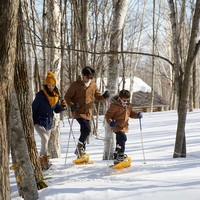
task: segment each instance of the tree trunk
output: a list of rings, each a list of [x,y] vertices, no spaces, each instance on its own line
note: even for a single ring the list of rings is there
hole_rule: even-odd
[[[43,3],[43,7],[42,22],[42,37],[43,45],[42,49],[43,57],[43,78],[46,75],[47,71],[47,62],[46,47],[47,43],[46,45],[47,41],[47,0],[44,0]]]
[[[0,145],[0,197],[4,200],[10,200],[10,192],[9,171],[9,147],[10,113],[10,107],[12,94],[13,84],[14,70],[15,56],[17,29],[18,20],[17,19],[17,15],[19,4],[19,0],[14,1],[8,0],[0,0],[0,59],[0,73],[1,71],[0,80],[0,86],[1,84],[0,90],[1,92],[0,99]]]
[[[129,74],[130,78],[130,93],[133,94],[134,82],[135,71],[136,71],[140,58],[140,55],[135,55],[134,58],[132,54],[130,57],[130,71],[129,69],[130,76]],[[141,42],[142,32],[144,28],[144,24],[146,9],[147,0],[145,0],[143,3],[142,15],[140,20],[141,20],[140,26],[139,29],[139,33],[136,44],[135,46],[136,46],[136,50],[138,53],[141,47]],[[134,39],[133,38],[131,42],[133,43]],[[131,46],[134,46],[132,43]],[[135,47],[131,47],[134,48],[135,48]],[[132,100],[131,101],[132,103]]]
[[[15,172],[15,175],[18,188],[19,195],[23,197],[24,199],[25,200],[34,200],[39,198],[38,193],[36,181],[31,161],[29,155],[27,145],[25,138],[21,120],[17,98],[15,91],[14,90],[14,94],[12,104],[12,115],[11,136],[11,147],[12,163],[13,163],[12,167]]]
[[[34,14],[34,1],[30,1],[31,5],[30,9],[29,9],[27,0],[24,0],[24,8],[26,16],[26,20],[28,28],[28,33],[29,33],[28,37],[30,38],[31,43],[34,54],[34,61],[35,59],[34,66],[34,75],[35,91],[37,92],[41,89],[41,85],[39,69],[38,59],[37,52],[36,38],[36,34],[32,34],[31,29],[32,31],[32,28],[30,22],[30,15],[29,10],[31,10],[32,16],[31,20],[32,20],[34,32],[34,33],[38,32],[36,30],[36,25]]]
[[[199,30],[200,14],[200,0],[197,0],[194,14],[193,19],[189,46],[186,64],[185,68],[185,72],[184,76],[183,83],[181,90],[181,94],[179,103],[178,112],[178,124],[176,136],[176,141],[174,151],[174,158],[181,157],[186,157],[186,145],[185,130],[186,118],[188,106],[189,91],[191,75],[192,66],[193,66],[197,53],[198,53],[200,41],[196,44],[197,39]]]
[[[198,80],[199,75],[198,77],[199,72],[197,66],[197,62],[195,62],[193,68],[193,95],[192,93],[193,97],[193,101],[194,109],[197,108],[199,108],[199,91],[198,84],[199,78]]]
[[[26,60],[26,53],[25,46],[24,33],[23,31],[24,29],[22,21],[23,17],[22,16],[22,12],[21,9],[19,13],[19,17],[18,38],[17,55],[16,59],[15,72],[14,80],[17,97],[20,110],[21,118],[25,137],[28,147],[28,149],[31,161],[34,167],[34,172],[36,180],[38,184],[38,188],[42,188],[47,186],[43,184],[43,180],[42,182],[43,177],[40,164],[39,162],[36,144],[34,137],[34,130],[32,118],[32,113],[30,97],[29,84],[27,69]]]
[[[155,58],[156,57],[152,56],[152,77],[151,92],[151,112],[153,112],[154,100],[155,97],[154,96],[155,92],[154,94],[155,88]],[[153,22],[152,27],[153,25],[152,30],[153,28],[152,45],[152,53],[154,56],[155,52],[155,0],[153,0]]]
[[[89,1],[87,0],[81,0],[81,30],[80,29],[81,33],[81,50],[88,51],[88,15],[89,5]],[[88,65],[88,53],[86,52],[84,52],[82,58],[81,66],[85,66]]]
[[[129,0],[123,0],[119,1],[117,0],[113,0],[113,18],[111,30],[110,47],[110,52],[111,54],[109,58],[109,62],[108,75],[109,85],[107,82],[107,89],[110,93],[112,97],[113,96],[117,93],[117,89],[119,74],[119,63],[118,52],[120,44],[121,36],[124,23],[128,5]],[[112,157],[114,148],[113,149],[114,143],[113,134],[108,124],[106,123],[104,150],[103,160],[104,159],[110,159],[110,155]]]
[[[177,18],[177,14],[175,10],[174,0],[168,0],[170,9],[171,24],[172,30],[172,46],[173,50],[174,66],[175,77],[174,82],[174,94],[176,95],[177,101],[175,102],[179,102],[180,94],[180,87],[182,83],[182,76],[183,74],[181,70],[180,61],[180,52],[178,47],[179,45],[179,36],[178,29]]]
[[[49,54],[50,58],[49,63],[48,62],[50,68],[54,73],[56,77],[57,83],[57,87],[60,88],[60,79],[61,59],[61,48],[60,50],[61,44],[61,20],[60,1],[58,0],[54,0],[56,1],[50,1],[48,4],[48,13],[49,13],[47,18],[49,23],[48,22],[49,28],[49,39],[48,43],[50,47],[51,46]],[[54,114],[54,120],[48,146],[50,154],[52,158],[56,158],[60,157],[60,130],[59,121],[60,119],[58,114]],[[55,47],[59,47],[60,48],[55,48]]]
[[[66,15],[67,11],[66,7],[67,9],[67,1],[65,1],[64,6],[64,8],[62,8],[62,4],[59,6],[61,7],[60,10],[62,11],[61,28],[61,66],[60,75],[61,73],[60,78],[60,83],[61,99],[64,99],[65,91],[65,84],[64,80],[66,79],[64,72],[65,72],[65,67],[63,67],[67,64],[64,61],[64,55],[66,55],[65,52],[65,47],[67,46],[66,41],[67,34],[66,36],[67,24],[64,22],[67,20]],[[64,120],[64,118],[66,114],[66,112],[61,112],[60,115],[60,120]]]

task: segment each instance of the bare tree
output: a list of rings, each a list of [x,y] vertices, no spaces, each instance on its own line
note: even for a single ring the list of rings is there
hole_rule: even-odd
[[[35,181],[36,179],[37,183],[39,189],[45,187],[46,187],[46,185],[43,180],[43,177],[41,167],[39,162],[35,139],[34,136],[34,131],[32,118],[31,111],[31,103],[29,85],[28,74],[27,70],[25,44],[24,31],[22,11],[20,9],[19,14],[19,23],[18,30],[17,45],[18,43],[17,49],[17,53],[15,69],[15,77],[14,81],[15,85],[15,89],[20,110],[21,117],[24,133],[28,148],[30,159],[34,167]]]
[[[0,88],[1,92],[0,101],[0,134],[0,177],[0,197],[5,200],[10,199],[10,195],[9,172],[9,144],[10,118],[11,102],[13,86],[14,74],[15,55],[17,32],[18,18],[17,16],[19,4],[18,0],[14,1],[8,0],[1,0],[0,3],[0,45],[0,69],[1,73],[0,78],[0,83],[1,87]]]
[[[130,91],[131,95],[133,93],[134,79],[135,73],[140,59],[140,55],[136,55],[137,56],[133,57],[135,55],[132,55],[134,54],[130,55],[129,63],[126,64],[129,65],[130,65],[130,70],[127,71],[129,71],[130,81]],[[142,33],[144,28],[144,24],[146,9],[147,0],[144,0],[143,4],[141,17],[140,17],[137,19],[136,20],[140,20],[139,24],[138,22],[139,28],[139,34],[136,43],[136,51],[139,51],[141,46],[141,41]],[[133,36],[130,39],[130,47],[128,48],[134,48],[132,43],[134,43],[134,38],[132,38]],[[137,24],[136,24],[132,27],[136,28],[137,26]],[[129,29],[130,29],[129,26],[125,26]],[[135,23],[135,19],[134,21]]]
[[[89,5],[89,1],[87,0],[81,0],[81,16],[80,18],[81,22],[80,26],[81,28],[80,32],[81,30],[81,49],[86,51],[87,52],[83,53],[81,65],[83,67],[87,65],[88,65],[88,52],[87,54],[88,48],[88,19]]]
[[[28,32],[29,33],[28,36],[31,42],[32,50],[33,48],[34,58],[34,68],[33,72],[34,76],[35,90],[37,93],[41,88],[40,74],[39,70],[38,55],[38,53],[36,35],[36,24],[34,14],[34,1],[30,0],[31,6],[29,6],[27,0],[24,0],[24,9],[26,17],[26,20]],[[30,12],[32,13],[32,17],[30,17]],[[32,25],[33,27],[33,33],[32,30]],[[31,22],[32,20],[32,24],[31,26]]]
[[[50,0],[47,4],[47,9],[48,14],[47,14],[49,39],[48,43],[52,48],[49,49],[49,54],[48,52],[49,60],[47,60],[48,68],[52,70],[54,73],[56,77],[57,81],[57,87],[60,88],[60,79],[61,59],[61,18],[60,1],[58,0],[53,0],[55,1]],[[60,157],[60,132],[59,119],[59,115],[57,114],[55,115],[54,116],[54,121],[49,142],[49,149],[51,157],[54,158]]]
[[[26,200],[34,200],[39,198],[38,193],[36,181],[33,169],[33,166],[30,159],[27,145],[24,134],[20,113],[15,90],[13,92],[12,110],[12,114],[11,135],[11,145],[12,165],[12,169],[13,169],[15,173],[16,181],[18,188],[19,195],[23,197]]]
[[[118,51],[119,49],[122,32],[123,27],[127,10],[128,6],[128,0],[123,0],[119,1],[117,0],[113,0],[113,19],[111,29],[110,48],[110,52],[112,53],[109,58],[109,62],[108,75],[109,84],[107,86],[108,91],[110,92],[111,96],[114,96],[117,92],[117,88],[119,73],[119,58]],[[113,147],[114,145],[113,134],[109,126],[106,124],[105,136],[104,151],[103,159],[109,159],[110,157],[113,153],[114,148]]]
[[[191,80],[191,72],[197,54],[199,49],[200,43],[200,41],[197,42],[198,33],[199,33],[200,11],[200,0],[197,0],[196,2],[192,24],[190,36],[189,45],[186,63],[184,67],[184,71],[180,71],[180,61],[179,63],[180,54],[177,47],[179,38],[178,37],[177,22],[176,24],[177,19],[176,14],[174,3],[172,0],[169,0],[169,2],[171,13],[171,18],[174,42],[174,55],[175,79],[175,83],[177,86],[176,88],[178,92],[177,94],[178,96],[178,120],[176,136],[176,140],[173,157],[175,158],[180,157],[186,157],[186,147],[185,128],[188,105],[189,92]]]
[[[38,177],[38,170],[33,170],[32,163],[29,156],[29,151],[32,159],[37,165],[34,169],[38,169],[39,167],[40,178],[42,178],[41,169],[38,161],[36,145],[35,145],[33,133],[34,132],[33,127],[31,115],[27,114],[31,112],[30,103],[28,81],[27,68],[25,58],[24,28],[23,23],[23,16],[21,6],[19,8],[18,18],[19,24],[18,22],[17,47],[17,51],[15,73],[15,78],[14,80],[17,93],[17,96],[14,89],[14,97],[12,109],[13,113],[12,112],[13,119],[11,131],[11,149],[13,164],[13,168],[15,172],[16,177],[16,181],[18,185],[18,189],[20,196],[27,200],[32,199],[38,199],[37,185],[36,181]],[[20,104],[20,110],[19,112],[19,106]],[[30,109],[26,109],[27,106]],[[20,111],[22,112],[20,117]],[[23,127],[22,124],[22,120],[23,122]],[[29,133],[32,132],[32,134]]]
[[[152,77],[151,92],[151,112],[153,112],[154,97],[155,85],[155,58],[153,55],[152,60]],[[153,21],[152,26],[153,26],[152,30],[153,28],[152,39],[152,53],[154,56],[155,52],[155,9],[156,11],[155,4],[155,0],[153,0]]]

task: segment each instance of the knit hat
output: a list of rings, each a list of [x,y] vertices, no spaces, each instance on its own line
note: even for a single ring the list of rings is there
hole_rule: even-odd
[[[49,84],[56,85],[56,79],[54,75],[50,70],[47,74],[45,81],[45,84]]]

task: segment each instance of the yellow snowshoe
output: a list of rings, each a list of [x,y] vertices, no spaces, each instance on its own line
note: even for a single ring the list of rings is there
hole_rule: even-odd
[[[81,156],[81,157],[74,160],[73,159],[73,163],[77,165],[86,164],[93,164],[93,161],[89,161],[89,154],[86,153]]]
[[[125,159],[117,164],[110,166],[115,169],[120,169],[130,167],[131,165],[132,160],[131,157],[126,157]]]

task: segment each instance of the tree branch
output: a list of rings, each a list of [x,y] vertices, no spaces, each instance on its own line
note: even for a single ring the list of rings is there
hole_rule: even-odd
[[[119,51],[117,52],[118,54],[131,54],[142,55],[146,56],[155,57],[159,58],[165,61],[171,65],[173,67],[174,67],[174,63],[173,63],[168,59],[162,56],[148,53],[143,52],[139,52],[125,51]],[[106,51],[104,52],[95,52],[82,50],[74,49],[70,48],[70,46],[66,46],[69,48],[63,48],[64,50],[71,51],[86,53],[100,55],[109,55],[116,54],[116,53],[116,52]],[[61,49],[61,47],[57,47],[45,45],[43,45],[38,44],[35,46],[47,48],[52,48]],[[30,43],[26,43],[27,45],[31,45]]]

